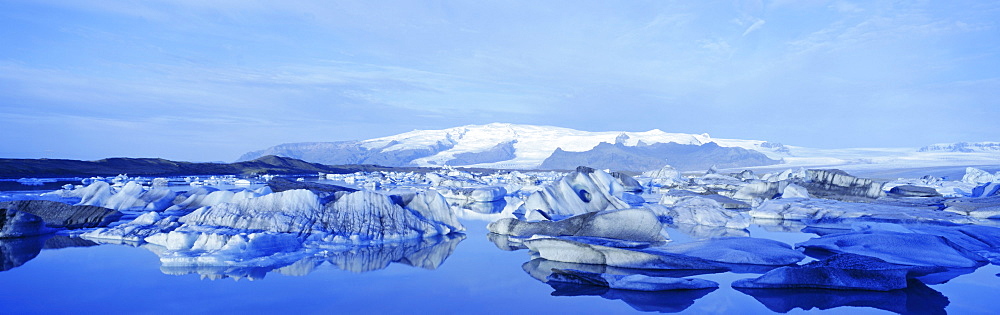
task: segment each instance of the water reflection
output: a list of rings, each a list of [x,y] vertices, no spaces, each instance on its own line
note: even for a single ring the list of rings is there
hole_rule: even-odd
[[[551,286],[555,291],[550,294],[554,296],[598,296],[611,300],[622,300],[638,311],[673,313],[683,311],[692,305],[694,301],[717,289],[681,290],[661,291],[653,292],[612,289],[605,287],[576,284],[547,280],[553,269],[572,269],[595,273],[601,273],[622,275],[641,274],[656,277],[683,277],[723,272],[719,270],[666,270],[622,268],[603,265],[568,263],[536,258],[522,264],[522,269],[532,277]]]
[[[51,235],[46,235],[16,238],[0,238],[0,271],[6,271],[23,265],[38,256],[43,249],[56,249],[74,247],[85,247],[98,245],[96,243],[78,238],[61,235]]]
[[[737,290],[753,297],[773,312],[786,313],[796,308],[807,310],[815,308],[823,310],[846,306],[861,307],[869,307],[902,314],[946,314],[945,308],[950,302],[947,297],[917,280],[910,280],[906,289],[887,291],[838,290],[814,289],[756,289],[734,288]]]
[[[340,244],[307,244],[304,248],[294,252],[280,252],[267,257],[253,257],[247,260],[233,259],[222,260],[202,259],[175,260],[168,257],[169,253],[159,246],[147,244],[142,247],[161,256],[161,271],[166,274],[175,275],[198,274],[204,279],[247,278],[255,280],[264,278],[266,274],[274,272],[291,276],[306,276],[325,263],[342,270],[360,273],[383,269],[394,263],[402,264],[431,270],[436,269],[452,254],[457,246],[466,236],[460,233],[454,233],[448,235],[403,241],[394,243],[359,246],[347,246]],[[202,261],[212,261],[208,265]]]
[[[603,287],[573,284],[553,281],[548,283],[554,290],[550,295],[555,296],[598,296],[610,300],[621,300],[636,310],[646,312],[677,313],[685,310],[693,305],[695,301],[718,289],[717,288],[690,290],[651,291],[637,291],[612,289]]]
[[[695,239],[700,240],[731,237],[749,237],[750,235],[749,231],[745,229],[735,229],[723,227],[702,225],[680,224],[675,224],[671,226],[681,232]]]
[[[20,266],[24,264],[37,256],[43,247],[46,236],[36,236],[34,237],[13,238],[5,239],[0,239],[0,271],[6,271]]]
[[[696,270],[674,269],[641,269],[625,268],[602,265],[573,263],[554,261],[541,258],[535,258],[522,265],[522,269],[532,277],[542,282],[548,282],[548,276],[552,273],[552,269],[569,269],[595,273],[622,275],[640,274],[653,277],[665,277],[678,278],[699,275],[721,273],[726,270]]]

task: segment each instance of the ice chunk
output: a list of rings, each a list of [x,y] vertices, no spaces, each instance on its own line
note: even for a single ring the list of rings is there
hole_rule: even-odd
[[[935,188],[922,186],[910,185],[902,185],[893,187],[889,190],[889,194],[896,196],[905,197],[940,197],[941,195]]]
[[[575,263],[607,265],[617,267],[648,269],[699,269],[703,270],[726,269],[718,264],[699,258],[684,255],[668,253],[649,253],[637,250],[595,245],[555,238],[542,238],[525,241],[524,244],[531,250],[538,253],[539,257],[550,260]]]
[[[580,167],[575,171],[570,173],[561,179],[530,195],[526,200],[520,213],[525,214],[533,210],[538,210],[548,217],[570,216],[590,212],[611,209],[623,209],[631,207],[620,198],[625,189],[617,179],[605,172],[585,167]]]
[[[129,210],[135,208],[144,208],[146,204],[140,202],[139,197],[144,191],[141,185],[134,181],[129,181],[115,193],[111,197],[107,198],[101,206],[117,210]]]
[[[944,201],[945,211],[955,213],[975,218],[992,219],[1000,218],[1000,196],[991,196],[993,197],[973,198],[957,198]]]
[[[805,258],[804,254],[794,249],[789,245],[778,241],[760,238],[742,237],[732,237],[677,244],[671,244],[647,249],[648,252],[657,251],[686,255],[700,258],[711,261],[734,264],[746,264],[779,266],[793,264],[798,262]]]
[[[747,228],[750,224],[750,217],[748,213],[744,211],[725,209],[717,202],[711,199],[700,197],[685,197],[676,202],[673,207],[667,208],[656,205],[649,205],[650,208],[659,215],[663,215],[671,217],[674,224],[683,224],[715,226],[738,229]]]
[[[106,226],[116,221],[121,218],[123,214],[115,210],[94,206],[75,206],[53,201],[39,200],[21,200],[19,201],[0,202],[0,209],[5,209],[19,211],[33,214],[39,216],[45,223],[49,227],[74,229]]]
[[[977,168],[971,167],[967,167],[966,172],[962,179],[963,182],[976,184],[994,182],[1000,182],[1000,172],[997,172],[997,174],[990,174],[990,173]]]
[[[84,238],[105,243],[129,243],[138,244],[144,242],[145,238],[158,233],[168,232],[173,230],[181,225],[177,222],[178,216],[164,216],[157,212],[147,212],[128,222],[111,227],[105,228],[101,228],[85,232],[79,236]]]
[[[795,220],[804,220],[845,219],[863,218],[876,220],[902,222],[946,222],[964,224],[978,223],[981,220],[954,213],[915,207],[846,202],[816,198],[810,199],[791,198],[767,200],[757,207],[748,212],[754,219]]]
[[[423,192],[405,196],[392,196],[369,191],[360,191],[344,195],[322,207],[318,196],[307,190],[290,190],[254,198],[238,200],[209,207],[200,208],[179,219],[183,224],[181,231],[195,230],[199,227],[223,227],[237,230],[281,232],[302,235],[316,234],[331,241],[363,243],[380,242],[447,234],[464,230],[451,211],[443,197],[433,191]]]
[[[807,189],[801,186],[795,184],[791,184],[786,185],[782,191],[781,198],[809,198],[811,197]]]
[[[689,290],[713,288],[718,288],[718,283],[707,280],[690,278],[653,277],[639,274],[629,275],[602,274],[570,269],[553,269],[551,274],[547,277],[549,281],[606,287],[613,289],[619,289],[641,291]]]
[[[652,178],[652,182],[667,187],[675,187],[687,183],[687,180],[681,176],[681,173],[670,165],[666,165],[658,170],[648,171],[642,174],[644,176]]]
[[[493,233],[523,237],[529,237],[535,235],[562,236],[591,236],[627,240],[649,242],[665,241],[661,224],[655,215],[646,209],[622,209],[586,213],[557,221],[528,222],[512,218],[502,219],[489,224],[488,229]]]
[[[307,190],[289,190],[255,198],[220,204],[210,207],[202,207],[180,218],[179,222],[189,225],[225,227],[243,230],[280,232],[291,233],[311,233],[315,217],[320,208],[319,199],[315,194]]]
[[[81,198],[81,201],[77,204],[80,205],[103,206],[106,200],[112,196],[111,187],[107,182],[100,181],[96,181],[85,187],[70,191],[72,196]]]
[[[870,231],[827,235],[800,243],[795,246],[811,250],[823,250],[835,253],[849,253],[874,257],[878,258],[890,263],[914,266],[937,266],[955,268],[969,268],[982,266],[988,262],[985,258],[948,240],[944,237],[935,235],[874,230]]]
[[[1000,195],[1000,183],[986,183],[976,187],[972,191],[971,197],[987,197],[996,196]]]
[[[800,266],[781,267],[770,271],[755,279],[745,279],[737,281],[731,285],[735,288],[812,288],[846,290],[863,290],[886,291],[906,288],[908,275],[915,267],[888,263],[880,259],[867,256],[851,254],[838,254],[821,261],[816,261]]]

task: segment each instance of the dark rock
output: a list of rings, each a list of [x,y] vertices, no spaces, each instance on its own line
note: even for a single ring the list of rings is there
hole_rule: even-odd
[[[499,162],[509,160],[516,158],[514,145],[517,141],[515,140],[514,140],[498,144],[491,148],[481,152],[467,152],[455,154],[453,159],[446,162],[447,165],[457,166]]]
[[[889,194],[895,195],[901,197],[941,197],[942,195],[933,188],[929,187],[918,186],[910,185],[900,185],[902,186],[897,186],[890,189]]]
[[[75,229],[82,228],[103,227],[120,219],[123,215],[121,212],[111,209],[96,206],[76,205],[70,205],[63,203],[53,201],[41,200],[24,200],[16,201],[0,202],[0,209],[6,209],[30,213],[36,215],[42,219],[47,227]]]

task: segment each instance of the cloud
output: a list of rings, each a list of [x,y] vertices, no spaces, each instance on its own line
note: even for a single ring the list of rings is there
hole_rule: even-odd
[[[741,36],[746,36],[751,33],[761,28],[765,23],[765,21],[761,19],[758,19],[752,24],[743,32]]]

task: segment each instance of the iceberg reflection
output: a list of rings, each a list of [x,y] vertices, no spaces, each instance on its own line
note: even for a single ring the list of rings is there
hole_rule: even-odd
[[[56,249],[74,247],[83,247],[96,246],[97,243],[82,239],[63,235],[51,235],[46,235],[16,238],[0,238],[0,272],[10,270],[20,266],[37,257],[43,249]]]
[[[946,314],[945,307],[949,305],[949,299],[939,292],[912,278],[908,283],[908,287],[904,289],[888,291],[805,289],[757,289],[735,288],[736,290],[753,297],[769,309],[781,313],[786,313],[796,308],[807,310],[815,308],[823,310],[846,306],[861,307],[869,307],[902,314]]]
[[[203,257],[180,257],[158,245],[148,244],[141,246],[161,256],[161,271],[166,274],[176,275],[199,274],[203,279],[244,278],[255,280],[262,279],[266,274],[274,272],[290,276],[304,276],[312,272],[325,262],[337,269],[359,273],[385,269],[393,262],[431,270],[438,268],[454,251],[457,245],[467,237],[459,232],[446,235],[402,241],[395,243],[356,246],[339,244],[309,243],[297,251],[273,253],[269,256],[219,259]]]
[[[696,275],[719,273],[721,270],[665,270],[621,268],[602,265],[582,264],[553,261],[540,258],[535,258],[522,265],[522,269],[532,277],[551,286],[554,290],[550,295],[555,296],[598,296],[611,300],[621,300],[639,311],[650,312],[674,313],[683,311],[693,305],[694,301],[717,289],[716,288],[688,290],[650,291],[640,291],[613,289],[606,287],[568,283],[548,280],[549,276],[553,273],[552,269],[573,269],[596,273],[602,273],[623,275],[638,274],[655,277],[674,277],[678,278]]]
[[[647,291],[620,290],[603,287],[573,284],[553,281],[548,283],[555,290],[550,295],[555,296],[598,296],[610,300],[621,300],[638,311],[647,312],[675,313],[683,311],[693,305],[695,301],[716,290],[716,288],[689,290]]]

